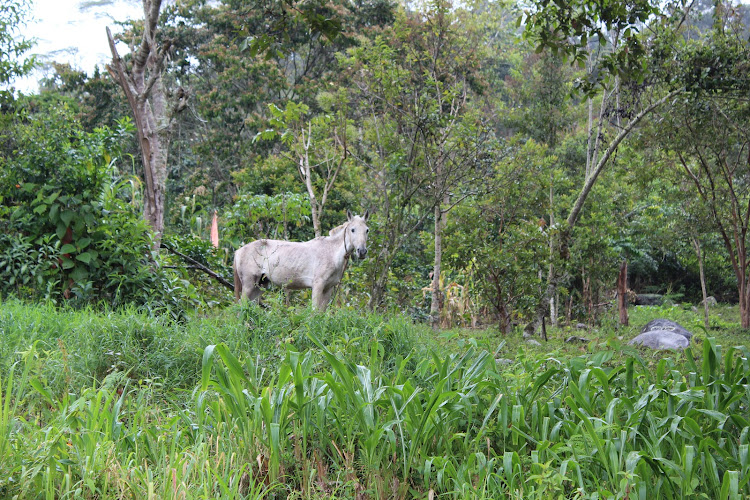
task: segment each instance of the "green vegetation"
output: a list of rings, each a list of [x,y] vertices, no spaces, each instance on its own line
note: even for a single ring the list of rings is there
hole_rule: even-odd
[[[247,305],[231,307],[217,315],[179,322],[130,309],[102,313],[89,309],[71,310],[10,300],[0,305],[0,329],[3,339],[0,373],[0,495],[6,498],[419,498],[639,498],[738,498],[750,494],[749,347],[737,327],[737,307],[714,309],[711,330],[701,331],[697,314],[680,306],[632,309],[635,325],[661,315],[677,319],[696,332],[692,348],[684,352],[641,351],[625,345],[637,328],[588,330],[589,344],[564,344],[569,331],[552,329],[549,344],[537,348],[491,331],[453,331],[434,337],[432,331],[396,316],[388,318],[340,308],[322,316],[307,309]]]
[[[750,498],[750,134],[750,6],[729,1],[602,0],[451,2],[237,0],[150,2],[143,19],[127,21],[119,40],[142,48],[113,62],[114,75],[53,64],[36,95],[22,95],[12,85],[34,68],[33,41],[22,37],[29,0],[10,0],[0,10],[0,498],[214,498],[365,499]],[[310,293],[267,292],[264,306],[232,303],[232,253],[258,238],[308,240],[343,222],[346,212],[371,212],[368,259],[349,262],[326,315],[309,309]],[[654,318],[675,319],[694,333],[690,350],[657,353],[627,345],[642,325]],[[618,298],[657,293],[664,306],[629,308],[631,326],[612,307]],[[694,306],[709,296],[719,299],[706,318]]]

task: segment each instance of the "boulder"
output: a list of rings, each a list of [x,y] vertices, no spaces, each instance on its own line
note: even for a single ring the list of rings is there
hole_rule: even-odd
[[[683,336],[689,340],[692,338],[693,334],[687,330],[681,325],[674,321],[666,319],[656,319],[647,323],[641,331],[642,334],[651,331],[670,331]]]
[[[715,297],[711,296],[708,296],[705,300],[709,307],[713,307],[717,306],[718,303]],[[703,305],[703,302],[705,301],[701,301],[701,305]]]
[[[663,296],[659,294],[637,294],[636,296],[635,305],[648,306],[655,306],[662,305],[663,300]]]
[[[588,339],[583,337],[575,336],[570,336],[564,340],[566,341],[564,342],[569,343],[579,342],[584,343],[588,343],[591,341]]]
[[[642,345],[654,349],[683,349],[689,346],[689,339],[683,335],[671,331],[663,330],[652,330],[640,334],[628,343],[632,345]]]

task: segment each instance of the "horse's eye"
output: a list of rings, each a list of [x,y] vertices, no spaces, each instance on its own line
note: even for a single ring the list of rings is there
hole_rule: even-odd
[[[352,232],[353,232],[354,234],[355,230],[353,227],[351,231]]]
[[[366,233],[369,233],[369,229],[370,228],[366,229]]]

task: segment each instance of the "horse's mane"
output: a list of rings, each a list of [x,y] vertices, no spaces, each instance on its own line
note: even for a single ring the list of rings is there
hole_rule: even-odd
[[[335,235],[346,227],[347,223],[344,223],[340,225],[331,229],[329,232],[329,236],[333,236]]]

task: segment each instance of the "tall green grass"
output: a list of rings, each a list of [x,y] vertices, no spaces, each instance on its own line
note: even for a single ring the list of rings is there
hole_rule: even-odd
[[[216,316],[177,323],[130,310],[100,314],[7,302],[0,309],[0,327],[6,338],[0,371],[0,497],[7,498],[609,498],[744,498],[750,495],[750,349],[723,344],[705,332],[692,351],[655,355],[621,346],[618,341],[592,343],[591,352],[553,356],[520,345],[511,365],[498,365],[490,352],[469,343],[459,350],[447,350],[431,340],[430,332],[405,320],[345,311],[316,314],[306,309],[262,309],[252,305],[234,306]],[[120,353],[115,364],[109,351]]]

